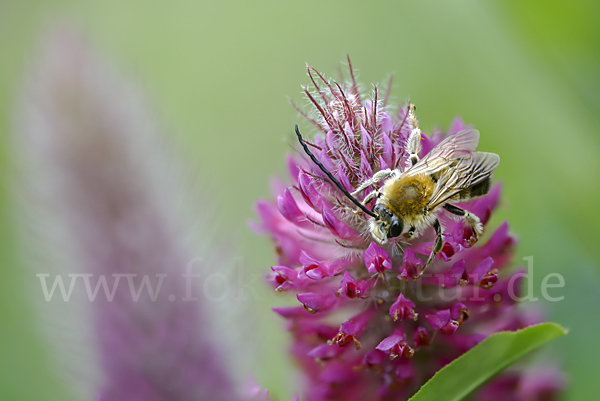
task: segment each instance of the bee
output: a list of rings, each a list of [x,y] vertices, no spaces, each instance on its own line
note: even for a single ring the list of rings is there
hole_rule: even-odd
[[[371,236],[378,244],[383,245],[395,238],[402,236],[409,239],[417,236],[432,225],[436,233],[436,238],[430,255],[417,278],[420,277],[443,247],[443,233],[437,216],[440,208],[453,215],[462,217],[472,228],[475,241],[484,231],[479,217],[451,203],[465,201],[487,194],[489,190],[491,176],[498,166],[500,159],[496,153],[476,152],[480,134],[476,129],[466,129],[448,136],[420,160],[419,155],[421,148],[421,133],[415,113],[415,106],[409,103],[408,118],[411,129],[405,148],[409,155],[407,168],[401,169],[385,169],[376,173],[370,178],[359,185],[353,193],[349,193],[310,151],[304,142],[296,124],[296,134],[306,153],[328,177],[359,209],[355,213],[363,212],[370,216],[368,223]],[[366,189],[381,182],[384,184],[368,193],[360,203],[356,196]],[[365,206],[375,198],[375,206],[370,210]]]

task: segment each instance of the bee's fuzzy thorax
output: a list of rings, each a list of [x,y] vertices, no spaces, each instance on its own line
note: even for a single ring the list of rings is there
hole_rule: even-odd
[[[381,191],[383,195],[377,203],[381,202],[395,214],[401,217],[406,223],[415,224],[420,220],[424,213],[429,198],[435,187],[435,183],[430,176],[423,174],[412,176],[403,175],[396,179],[386,181]]]

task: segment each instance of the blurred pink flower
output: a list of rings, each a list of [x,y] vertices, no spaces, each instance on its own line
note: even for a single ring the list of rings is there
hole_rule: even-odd
[[[195,257],[203,256],[208,264],[207,246],[191,246],[192,221],[206,224],[206,216],[187,216],[183,207],[184,179],[157,126],[139,95],[98,57],[81,38],[69,28],[61,27],[50,32],[44,39],[40,55],[28,80],[21,101],[17,131],[21,144],[20,154],[26,161],[26,200],[32,233],[27,239],[41,258],[36,268],[50,271],[54,254],[60,259],[69,254],[69,263],[51,272],[65,276],[79,274],[96,293],[94,299],[76,298],[56,304],[56,315],[50,314],[60,359],[69,359],[72,387],[85,386],[81,399],[142,401],[243,400],[251,397],[238,389],[227,365],[227,352],[211,323],[206,298],[191,298],[185,278],[187,264]],[[69,339],[86,330],[91,337],[84,346]],[[84,314],[60,314],[75,307],[85,308]],[[207,244],[215,240],[207,236],[204,240]],[[86,327],[88,317],[94,328]]]

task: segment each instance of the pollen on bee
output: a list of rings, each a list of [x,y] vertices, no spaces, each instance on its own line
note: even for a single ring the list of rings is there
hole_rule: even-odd
[[[412,176],[402,176],[396,180],[388,180],[382,191],[389,204],[389,207],[394,213],[403,217],[409,217],[421,215],[435,187],[435,183],[429,175],[421,174]]]

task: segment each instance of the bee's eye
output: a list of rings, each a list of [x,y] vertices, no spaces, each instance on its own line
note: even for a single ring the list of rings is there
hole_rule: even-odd
[[[391,224],[389,231],[388,232],[388,237],[391,238],[399,236],[402,233],[403,229],[403,225],[402,221],[396,220]]]

